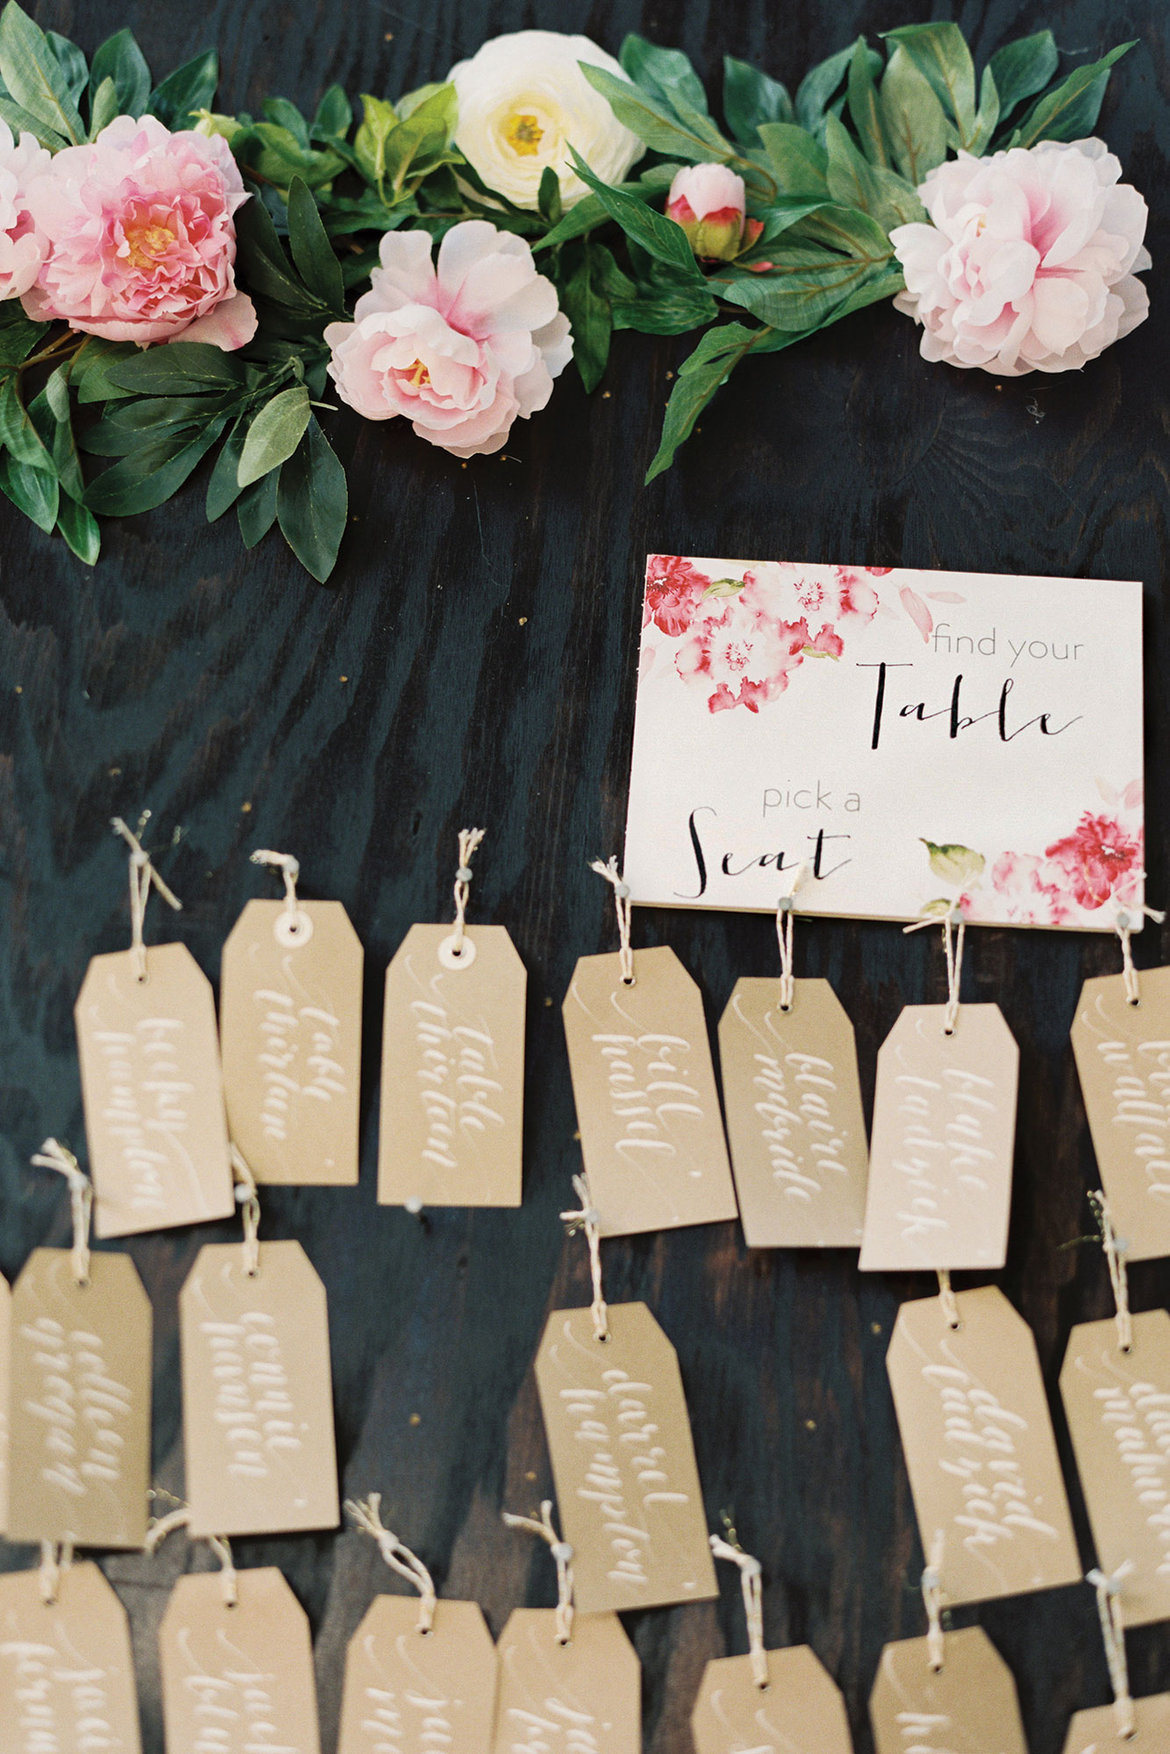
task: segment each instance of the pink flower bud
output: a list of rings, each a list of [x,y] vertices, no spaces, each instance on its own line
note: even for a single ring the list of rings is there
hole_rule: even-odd
[[[704,260],[731,261],[760,236],[762,224],[745,218],[745,185],[742,177],[720,163],[706,163],[681,168],[672,181],[665,214],[681,226],[696,256]]]

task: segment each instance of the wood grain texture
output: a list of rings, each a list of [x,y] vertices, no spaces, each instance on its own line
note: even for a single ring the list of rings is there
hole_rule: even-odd
[[[386,1520],[431,1564],[443,1592],[479,1599],[497,1636],[513,1605],[552,1602],[552,1569],[542,1549],[502,1527],[499,1508],[531,1509],[550,1485],[530,1363],[549,1308],[587,1298],[586,1252],[557,1225],[579,1157],[559,1007],[576,956],[613,947],[611,898],[585,861],[619,847],[631,733],[641,565],[647,549],[1145,579],[1151,898],[1170,901],[1169,628],[1162,590],[1168,540],[1170,23],[1161,1],[875,0],[397,0],[213,0],[197,9],[157,0],[42,0],[36,16],[88,47],[129,23],[159,72],[216,42],[223,58],[222,108],[253,107],[273,92],[311,106],[325,82],[392,94],[443,74],[488,35],[529,25],[586,31],[614,52],[629,28],[687,49],[711,81],[728,51],[789,80],[855,35],[935,15],[958,19],[980,52],[1049,23],[1063,48],[1094,53],[1129,36],[1143,39],[1118,70],[1100,129],[1152,206],[1152,320],[1082,374],[1009,381],[922,364],[912,324],[889,308],[871,310],[733,380],[667,477],[640,488],[684,342],[619,335],[604,387],[591,401],[567,372],[548,411],[516,427],[504,455],[461,465],[400,427],[328,417],[350,475],[354,520],[331,588],[309,581],[273,536],[247,556],[229,520],[207,527],[198,486],[161,511],[111,526],[95,573],[0,507],[0,1101],[0,1268],[13,1277],[34,1245],[67,1241],[67,1201],[26,1159],[47,1133],[83,1138],[71,1008],[90,955],[126,944],[125,863],[106,820],[150,807],[162,870],[186,905],[176,920],[151,917],[147,935],[179,935],[215,980],[222,941],[250,895],[276,893],[246,860],[257,844],[296,851],[305,895],[341,898],[367,948],[362,1178],[358,1190],[266,1189],[263,1234],[301,1239],[328,1287],[344,1492],[382,1491]],[[647,1300],[679,1350],[712,1526],[725,1509],[765,1566],[768,1643],[809,1642],[844,1689],[859,1754],[871,1754],[865,1705],[883,1641],[922,1632],[917,1538],[883,1361],[898,1302],[931,1289],[923,1276],[859,1278],[851,1255],[746,1252],[736,1225],[607,1243],[607,1295]],[[374,1203],[381,973],[411,922],[448,917],[457,828],[475,820],[490,830],[476,863],[472,916],[507,924],[530,970],[525,1203],[520,1212],[434,1212],[425,1223]],[[1070,1324],[1109,1313],[1108,1277],[1098,1249],[1065,1246],[1089,1227],[1084,1192],[1096,1179],[1067,1036],[1081,979],[1116,967],[1116,947],[1076,936],[980,930],[968,951],[968,996],[1000,1003],[1021,1047],[1021,1099],[1009,1266],[997,1279],[1034,1329],[1051,1394]],[[1085,1586],[958,1613],[985,1626],[1017,1676],[1032,1754],[1058,1754],[1071,1711],[1109,1697],[1093,1599]],[[867,1103],[877,1048],[902,1004],[944,996],[938,947],[889,927],[822,922],[798,929],[798,972],[830,977],[855,1022]],[[397,1587],[367,1538],[348,1533],[237,1542],[241,1565],[279,1564],[308,1610],[315,1632],[325,1751],[335,1746],[344,1646],[376,1591]],[[628,1622],[645,1668],[645,1750],[686,1754],[688,1717],[706,1658],[745,1647],[737,1579],[726,1572],[719,1604],[648,1612]],[[181,1492],[176,1298],[200,1243],[233,1235],[231,1225],[130,1240],[156,1317],[154,1475]],[[712,1026],[738,976],[774,970],[773,926],[764,917],[639,912],[638,941],[671,943],[703,989]],[[133,1617],[147,1754],[162,1749],[155,1639],[170,1582],[188,1559],[178,1540],[157,1557],[104,1561]],[[1129,1638],[1134,1692],[1170,1685],[1170,1635],[1152,1626]],[[1151,1262],[1132,1271],[1135,1308],[1166,1302],[1170,1268]],[[1139,964],[1170,952],[1170,936],[1147,931]],[[30,1551],[0,1546],[0,1567],[28,1565]]]

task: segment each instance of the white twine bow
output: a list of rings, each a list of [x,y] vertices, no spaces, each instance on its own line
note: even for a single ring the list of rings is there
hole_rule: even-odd
[[[258,1234],[261,1215],[257,1184],[246,1159],[233,1141],[229,1146],[233,1178],[235,1199],[241,1210],[244,1233],[244,1260],[247,1277],[256,1277],[259,1269],[259,1245]]]
[[[942,1625],[942,1604],[941,1568],[944,1542],[943,1531],[937,1531],[933,1542],[929,1562],[922,1572],[921,1589],[928,1622],[927,1635],[928,1662],[932,1672],[939,1673],[944,1667],[944,1637]]]
[[[1132,1323],[1128,1293],[1127,1248],[1125,1241],[1117,1236],[1107,1198],[1102,1190],[1095,1190],[1088,1196],[1099,1226],[1114,1298],[1119,1351],[1128,1353],[1133,1343]]]
[[[1131,1568],[1129,1561],[1110,1577],[1098,1569],[1086,1573],[1086,1580],[1096,1591],[1097,1605],[1113,1697],[1118,1738],[1129,1739],[1136,1734],[1135,1707],[1130,1691],[1120,1590],[1121,1581]]]
[[[41,1558],[39,1570],[39,1590],[42,1602],[46,1606],[53,1606],[57,1603],[62,1575],[69,1570],[73,1563],[74,1549],[73,1541],[67,1539],[59,1543],[44,1540],[40,1542]]]
[[[965,922],[958,902],[952,902],[942,918],[942,925],[948,987],[948,995],[944,1012],[944,1033],[949,1036],[955,1033],[960,1006],[960,990],[965,931]],[[902,928],[905,935],[937,922],[938,916],[932,912]]]
[[[558,1537],[552,1521],[552,1501],[544,1500],[540,1508],[540,1519],[518,1515],[505,1511],[501,1513],[506,1526],[525,1530],[544,1540],[548,1545],[556,1564],[558,1591],[558,1601],[555,1613],[555,1634],[557,1643],[564,1645],[570,1643],[574,1611],[572,1598],[573,1588],[572,1560],[573,1548]]]
[[[454,887],[455,913],[452,950],[455,957],[462,954],[465,935],[465,919],[469,896],[469,887],[472,879],[471,860],[476,850],[484,839],[486,830],[478,828],[460,830],[458,837],[458,865]]]
[[[30,1160],[33,1165],[55,1171],[66,1178],[70,1192],[73,1235],[72,1250],[72,1263],[75,1280],[80,1287],[88,1284],[90,1264],[90,1226],[92,1214],[93,1192],[91,1179],[81,1170],[75,1155],[51,1136]]]
[[[793,936],[796,894],[808,876],[810,868],[807,861],[803,861],[791,871],[787,888],[779,898],[776,917],[776,927],[781,965],[780,988],[780,1008],[786,1012],[791,1009],[794,997]]]
[[[204,1538],[220,1565],[220,1579],[222,1596],[226,1607],[233,1608],[238,1605],[238,1576],[233,1560],[229,1543],[225,1537],[212,1535]],[[189,1507],[181,1505],[160,1518],[152,1519],[147,1530],[144,1549],[148,1555],[153,1555],[164,1540],[173,1532],[184,1530],[190,1535],[191,1512]]]
[[[762,1568],[759,1560],[715,1534],[710,1534],[709,1539],[712,1555],[738,1565],[741,1576],[741,1586],[748,1632],[750,1664],[755,1685],[762,1690],[768,1687],[768,1664],[764,1646],[762,1588]]]
[[[580,1229],[584,1232],[588,1244],[592,1286],[592,1300],[591,1311],[596,1338],[600,1341],[608,1340],[609,1334],[607,1305],[603,1295],[600,1250],[600,1214],[592,1204],[586,1176],[579,1174],[572,1177],[573,1188],[581,1203],[580,1209],[562,1212],[559,1217],[569,1228],[570,1236]]]
[[[613,854],[607,862],[599,859],[591,861],[589,868],[610,883],[614,890],[616,914],[619,932],[619,953],[622,984],[629,986],[635,984],[633,954],[630,941],[631,929],[631,909],[630,890],[619,872],[617,856]]]
[[[936,1269],[939,1288],[939,1295],[943,1314],[949,1328],[957,1331],[962,1325],[956,1295],[953,1289],[949,1269]]]
[[[392,1532],[383,1525],[380,1514],[381,1494],[371,1492],[365,1500],[346,1500],[344,1507],[357,1528],[374,1539],[386,1564],[419,1591],[420,1603],[417,1630],[424,1634],[432,1631],[437,1602],[437,1597],[431,1574],[421,1560]]]
[[[1121,943],[1123,962],[1123,977],[1126,1000],[1132,1006],[1140,1005],[1140,991],[1139,976],[1132,957],[1131,938],[1134,927],[1130,912],[1123,906],[1119,904],[1116,911],[1115,928]],[[1159,924],[1164,923],[1166,916],[1164,911],[1143,905],[1139,913]]]
[[[182,904],[159,875],[136,835],[119,816],[110,820],[113,830],[123,838],[130,848],[129,868],[131,930],[131,946],[137,981],[146,982],[148,975],[143,930],[146,906],[152,886],[174,911],[181,911]],[[150,818],[147,811],[140,827]]]

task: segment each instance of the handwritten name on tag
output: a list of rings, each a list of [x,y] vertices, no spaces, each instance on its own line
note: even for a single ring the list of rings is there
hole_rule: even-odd
[[[132,1261],[125,1255],[101,1252],[91,1255],[88,1284],[78,1285],[68,1250],[34,1249],[11,1294],[12,1368],[9,1450],[9,1538],[18,1541],[71,1541],[78,1547],[141,1549],[147,1527],[150,1448],[152,1318],[150,1305]]]
[[[620,1235],[735,1218],[737,1209],[721,1119],[701,997],[698,988],[671,949],[665,946],[639,950],[634,957],[635,985],[623,986],[618,954],[582,957],[578,962],[562,1009],[584,1160],[603,1235]]]
[[[298,901],[294,916],[283,901],[251,900],[224,944],[221,981],[221,1034],[225,1100],[231,1137],[241,1150],[258,1183],[351,1185],[357,1182],[363,952],[343,906],[337,901]]]
[[[42,1599],[37,1571],[14,1572],[0,1577],[0,1743],[8,1754],[140,1754],[137,1698],[127,1618],[119,1600],[95,1564],[84,1561],[61,1571],[56,1601],[48,1606]]]
[[[7,1532],[8,1519],[9,1435],[9,1417],[11,1382],[11,1294],[7,1281],[0,1274],[0,1537]]]
[[[638,1658],[618,1619],[610,1613],[576,1617],[570,1643],[556,1643],[554,1610],[518,1609],[511,1613],[498,1644],[499,1686],[492,1754],[641,1754],[641,1673]]]
[[[535,1372],[565,1539],[574,1549],[575,1602],[583,1615],[715,1597],[717,1588],[687,1409],[675,1350],[645,1304],[623,1303],[608,1305],[609,1340],[597,1340],[589,1308],[552,1312],[536,1357]]]
[[[308,1619],[279,1569],[262,1567],[237,1573],[238,1603],[232,1608],[225,1603],[219,1576],[209,1572],[178,1577],[159,1629],[159,1652],[167,1754],[311,1754],[319,1754],[317,1702]]]
[[[257,1275],[249,1277],[239,1244],[208,1244],[201,1249],[179,1297],[185,1471],[193,1536],[256,1534],[336,1527],[339,1515],[327,1310],[324,1287],[298,1241],[262,1242]]]
[[[1125,1239],[1129,1259],[1142,1260],[1170,1255],[1170,966],[1141,971],[1139,1005],[1128,1004],[1122,975],[1099,977],[1084,982],[1070,1037],[1097,1161],[1117,1234]]]
[[[944,1598],[951,1604],[985,1600],[1079,1581],[1081,1570],[1034,1341],[1029,1328],[996,1287],[958,1293],[959,1329],[950,1329],[939,1297],[901,1305],[886,1360],[924,1553],[931,1554],[942,1536],[941,1582]]]
[[[1059,1380],[1099,1564],[1108,1576],[1125,1569],[1119,1586],[1125,1624],[1138,1625],[1170,1618],[1170,1315],[1163,1308],[1132,1316],[1133,1344],[1128,1352],[1120,1351],[1115,1319],[1074,1326]]]
[[[1119,1737],[1114,1707],[1110,1705],[1075,1713],[1070,1724],[1062,1754],[1123,1754],[1130,1749],[1133,1753],[1170,1748],[1170,1693],[1164,1693],[1134,1700],[1135,1736],[1129,1740]]]
[[[768,1679],[766,1688],[760,1688],[754,1679],[750,1657],[742,1656],[711,1660],[706,1666],[691,1720],[695,1754],[854,1754],[844,1702],[839,1690],[808,1645],[766,1652]]]
[[[868,1156],[853,1027],[827,980],[796,980],[792,1005],[786,1012],[781,1005],[781,983],[776,979],[743,978],[738,981],[719,1025],[720,1060],[733,1172],[745,1238],[750,1247],[858,1247],[862,1237]]]
[[[877,1754],[1028,1754],[1013,1676],[981,1627],[972,1627],[945,1634],[943,1670],[934,1673],[930,1666],[927,1639],[914,1639],[887,1645],[882,1652],[870,1703],[870,1719]]]
[[[147,953],[148,980],[139,983],[131,951],[98,956],[91,959],[75,1008],[87,1142],[95,1193],[94,1230],[97,1237],[112,1237],[224,1218],[235,1210],[213,999],[210,985],[184,944],[153,945]]]
[[[520,1206],[521,1200],[526,971],[504,926],[467,927],[462,960],[443,959],[439,952],[452,935],[450,926],[415,924],[387,969],[384,1012],[378,1198],[381,1204],[401,1204],[411,1199],[428,1206]]]
[[[865,1227],[859,1265],[863,1271],[998,1268],[1006,1259],[1019,1061],[1018,1048],[997,1005],[981,1004],[961,1007],[953,1034],[944,1033],[944,1006],[904,1007],[878,1055]]]
[[[491,1754],[497,1683],[497,1652],[478,1604],[444,1600],[437,1604],[432,1630],[420,1633],[418,1600],[383,1594],[375,1599],[351,1640],[347,1651],[338,1754],[387,1754],[391,1750],[419,1754]]]

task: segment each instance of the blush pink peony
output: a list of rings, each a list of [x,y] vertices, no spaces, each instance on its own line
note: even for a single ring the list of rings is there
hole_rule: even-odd
[[[8,126],[0,120],[0,301],[24,294],[34,284],[48,251],[48,241],[35,222],[29,206],[29,191],[37,178],[44,175],[51,164],[51,156],[29,132],[23,132],[16,143]]]
[[[965,153],[933,170],[918,191],[933,223],[901,225],[890,234],[907,285],[894,303],[924,326],[920,352],[926,358],[1012,377],[1034,369],[1053,372],[1079,368],[1146,319],[1149,298],[1135,274],[1151,266],[1144,244],[1147,204],[1134,187],[1120,183],[1121,165],[1098,139],[1070,143],[1044,142],[1029,149],[1015,148],[980,159]]]
[[[566,367],[572,352],[569,321],[559,310],[553,282],[537,273],[530,246],[523,239],[478,220],[457,223],[444,236],[433,264],[431,238],[425,231],[391,232],[383,237],[370,289],[356,304],[353,322],[331,324],[323,333],[333,352],[329,367],[340,397],[368,419],[387,419],[401,415],[411,420],[416,434],[460,457],[495,452],[503,446],[514,421],[546,406],[554,378]]]
[[[724,164],[712,162],[680,167],[671,184],[666,205],[666,214],[682,228],[696,256],[704,260],[732,260],[757,240],[763,229],[763,222],[746,218],[746,193],[744,179]]]
[[[35,283],[24,294],[25,311],[38,321],[62,319],[72,327],[111,340],[145,344],[179,339],[205,342],[230,350],[241,346],[255,334],[256,314],[250,298],[235,289],[234,270],[236,247],[233,213],[248,198],[226,140],[185,131],[172,133],[156,118],[119,116],[89,144],[62,149],[30,187],[29,207],[33,223],[52,243]]]

